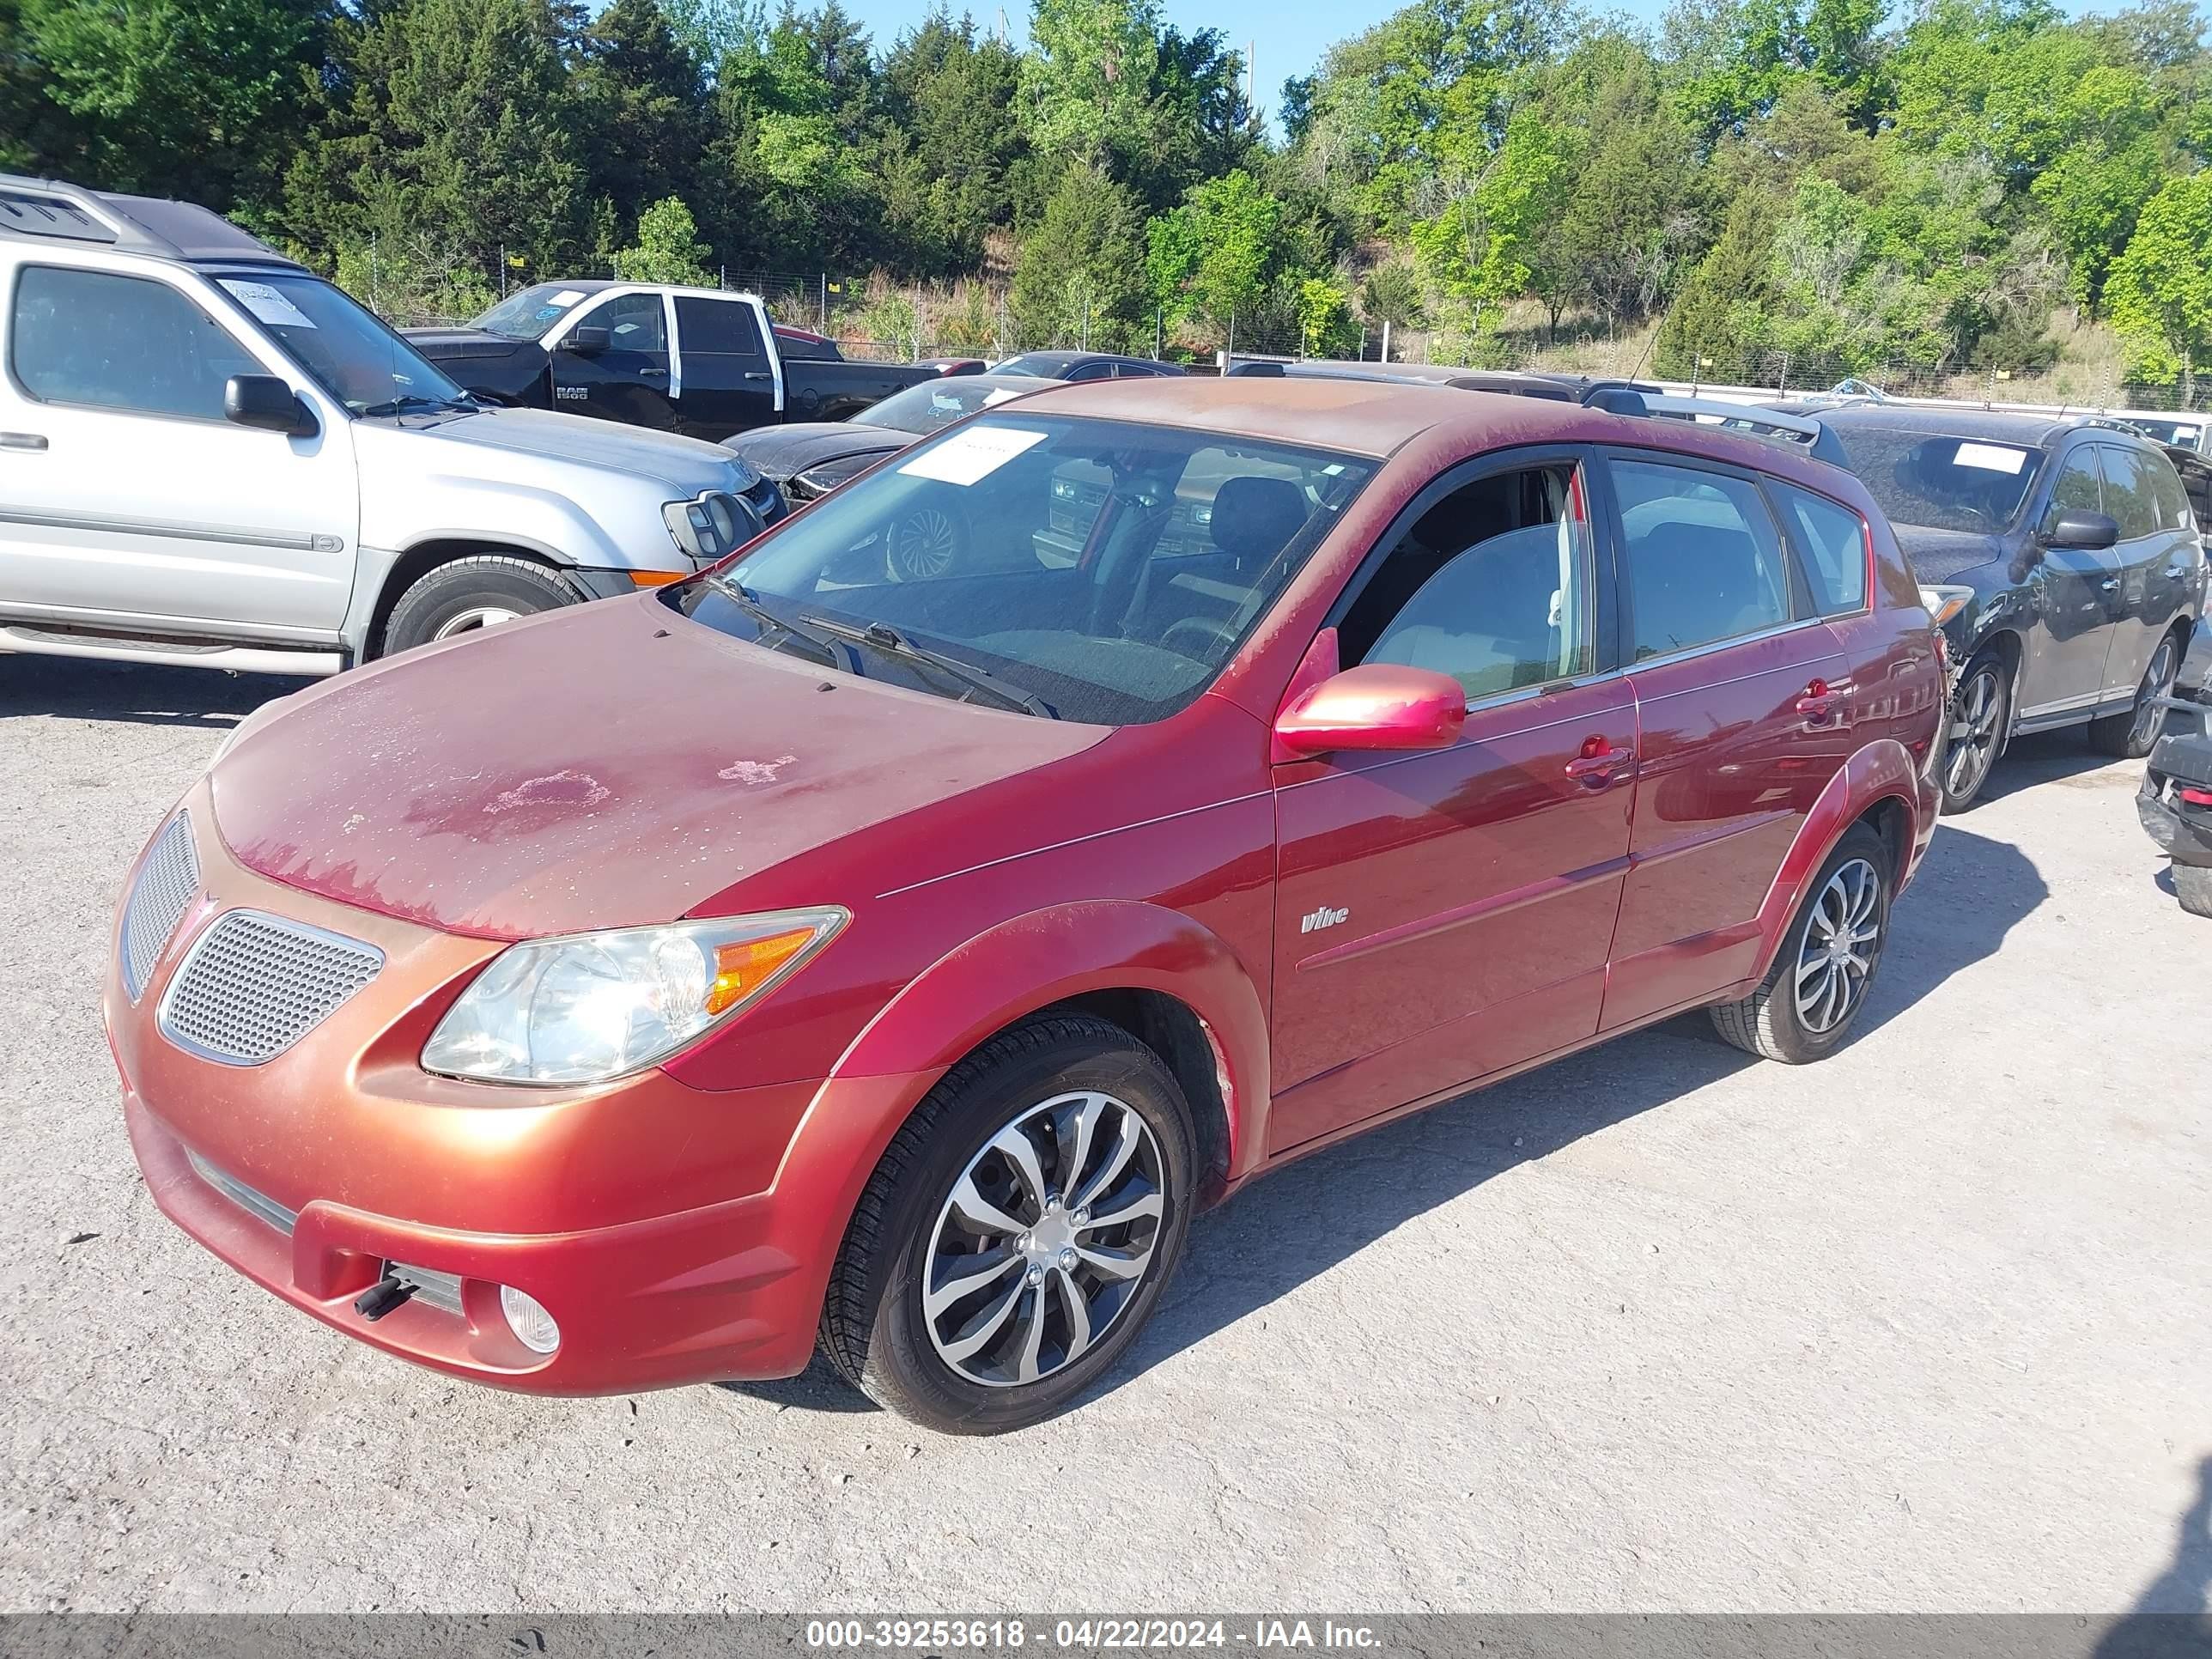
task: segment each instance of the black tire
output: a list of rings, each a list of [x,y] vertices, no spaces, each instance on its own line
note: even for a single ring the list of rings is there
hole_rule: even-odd
[[[2170,867],[2177,896],[2183,908],[2190,914],[2212,919],[2212,867],[2174,864]]]
[[[388,618],[377,656],[386,656],[486,625],[477,618],[502,612],[510,618],[529,616],[584,601],[588,596],[556,570],[508,556],[483,555],[465,557],[438,567],[418,579],[404,592]]]
[[[933,1088],[888,1146],[854,1210],[830,1281],[820,1328],[820,1346],[836,1370],[878,1404],[915,1422],[946,1433],[992,1434],[1022,1428],[1059,1413],[1114,1364],[1149,1318],[1183,1249],[1195,1180],[1194,1134],[1187,1103],[1159,1056],[1117,1025],[1090,1016],[1035,1018],[1000,1035],[955,1066]],[[1150,1130],[1162,1208],[1149,1238],[1150,1257],[1089,1346],[1033,1381],[991,1383],[963,1376],[941,1352],[923,1303],[932,1264],[961,1259],[937,1250],[957,1186],[993,1157],[991,1144],[1058,1097],[1087,1090],[1106,1096]],[[1003,1328],[1010,1336],[1058,1321],[1060,1352],[1073,1348],[1060,1276],[1041,1280],[1012,1237],[976,1253],[1002,1257],[1014,1271],[978,1297],[965,1328],[990,1325],[986,1314],[1008,1293]],[[1066,1140],[1043,1143],[1047,1182],[1061,1176]],[[1105,1170],[1105,1152],[1094,1146],[1077,1174]],[[1110,1229],[1133,1255],[1135,1230]],[[1101,1280],[1101,1295],[1112,1295],[1125,1280]]]
[[[2127,712],[2090,721],[2087,729],[2089,742],[2099,751],[2118,758],[2139,759],[2147,757],[2164,731],[2167,712],[2160,700],[2171,695],[2181,660],[2181,642],[2176,634],[2169,632],[2161,639],[2146,668],[2134,701]]]
[[[1775,963],[1758,990],[1741,1000],[1714,1006],[1711,1012],[1718,1033],[1730,1044],[1762,1057],[1796,1065],[1822,1059],[1844,1044],[1866,1005],[1887,939],[1893,876],[1890,850],[1881,836],[1863,823],[1848,830],[1815,876],[1778,951]],[[1795,984],[1812,953],[1816,917],[1835,913],[1824,908],[1832,884],[1861,864],[1871,873],[1873,933],[1864,968],[1832,1024],[1822,1026],[1801,1010]],[[1850,980],[1848,968],[1837,969]]]
[[[1977,803],[2007,742],[2012,708],[2013,678],[2002,657],[1993,652],[1977,656],[1961,675],[1946,714],[1950,722],[1939,780],[1942,812],[1948,815],[1964,811]]]

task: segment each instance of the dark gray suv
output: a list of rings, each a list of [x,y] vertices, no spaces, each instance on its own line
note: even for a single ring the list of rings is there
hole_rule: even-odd
[[[1959,811],[1973,802],[2012,734],[2086,723],[2093,744],[2116,757],[2142,757],[2160,734],[2169,695],[2192,626],[2205,607],[2205,562],[2189,496],[2164,452],[2128,428],[2095,419],[1941,408],[1864,405],[1808,411],[1838,438],[1848,463],[1885,510],[1949,645],[1956,690],[1942,784],[1946,810]]]

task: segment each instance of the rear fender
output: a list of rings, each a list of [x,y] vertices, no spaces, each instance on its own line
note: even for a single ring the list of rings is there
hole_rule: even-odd
[[[1186,915],[1144,902],[1102,899],[1057,906],[1007,920],[947,953],[902,990],[859,1035],[836,1064],[825,1092],[843,1079],[902,1076],[915,1079],[911,1095],[880,1129],[877,1155],[935,1079],[993,1034],[1052,1004],[1101,991],[1145,990],[1175,997],[1197,1014],[1210,1032],[1222,1075],[1231,1181],[1249,1172],[1263,1149],[1269,1085],[1267,1025],[1262,991],[1224,940]]]
[[[1933,789],[1917,773],[1906,748],[1894,738],[1881,738],[1869,743],[1852,755],[1825,787],[1801,828],[1757,915],[1762,948],[1751,984],[1764,981],[1808,886],[1850,826],[1877,803],[1893,799],[1905,809],[1908,826],[1904,870],[1899,872],[1898,888],[1910,879],[1925,850],[1936,819]]]

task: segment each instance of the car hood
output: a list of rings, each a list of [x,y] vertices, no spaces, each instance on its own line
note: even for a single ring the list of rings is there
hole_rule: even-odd
[[[1947,582],[1963,573],[1992,562],[2002,556],[2003,544],[1998,537],[1988,534],[1957,532],[1891,521],[1893,531],[1917,578],[1923,583]]]
[[[727,440],[724,447],[769,477],[782,482],[813,466],[854,456],[887,453],[917,442],[916,434],[860,422],[798,423],[759,428]]]
[[[417,328],[400,331],[405,338],[434,362],[507,357],[524,351],[540,352],[535,341],[514,339],[482,330],[458,327],[454,328]]]
[[[367,433],[382,428],[403,431],[410,440],[429,440],[452,447],[448,465],[468,475],[504,482],[530,470],[532,463],[549,462],[654,481],[677,497],[690,497],[710,489],[742,489],[748,480],[728,451],[713,444],[672,434],[560,412],[524,408],[490,407],[471,413],[368,418],[358,423]],[[514,464],[502,468],[501,458],[513,458]]]
[[[643,595],[562,611],[409,653],[298,693],[243,730],[211,775],[216,825],[234,857],[260,875],[344,903],[461,934],[508,939],[670,921],[786,860],[913,811],[1077,752],[1105,737],[1106,729],[1000,711],[855,679],[725,636]]]

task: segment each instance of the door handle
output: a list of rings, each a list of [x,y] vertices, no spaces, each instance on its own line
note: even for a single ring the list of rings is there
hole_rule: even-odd
[[[1599,747],[1607,741],[1601,738],[1594,738],[1585,743],[1582,752],[1566,762],[1564,769],[1568,778],[1578,781],[1607,781],[1616,770],[1633,765],[1635,757],[1632,749],[1614,750],[1608,746]]]
[[[637,371],[641,379],[667,379],[669,373],[666,368],[653,367],[645,367]]]
[[[1805,689],[1795,703],[1795,712],[1812,721],[1823,720],[1832,713],[1838,700],[1838,695],[1824,680],[1815,679]]]
[[[773,377],[771,374],[763,371],[745,371],[742,378],[750,381],[771,381]]]
[[[2105,579],[2100,585],[2102,591],[2111,592],[2118,590],[2121,585],[2120,579],[2116,576]]]
[[[16,432],[0,432],[0,449],[36,453],[46,452],[48,448],[48,439],[43,434]]]

